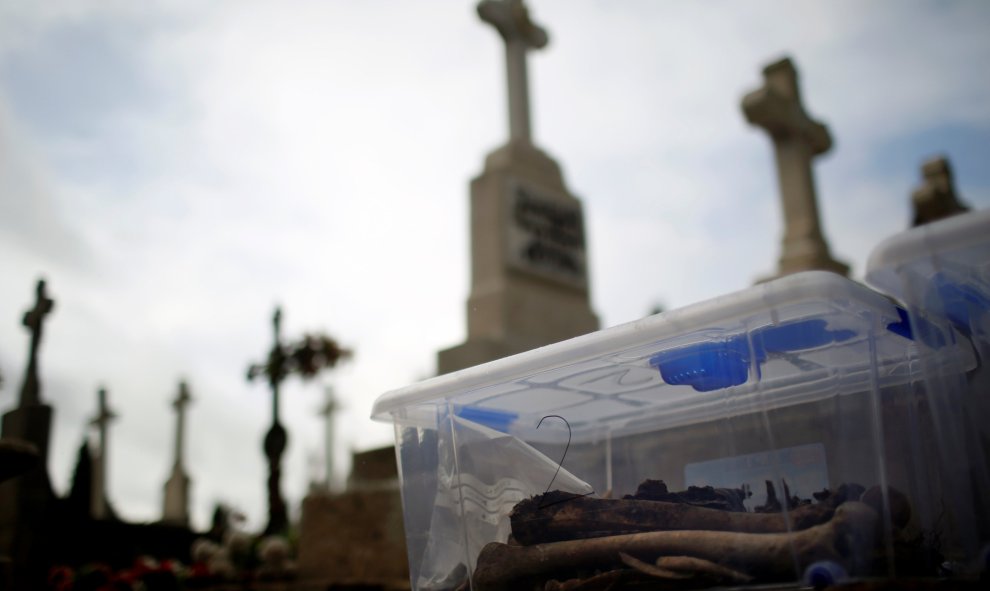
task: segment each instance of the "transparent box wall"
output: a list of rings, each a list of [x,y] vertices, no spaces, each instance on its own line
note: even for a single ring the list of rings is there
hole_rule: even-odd
[[[490,542],[506,542],[512,533],[509,515],[519,501],[550,491],[564,491],[574,498],[622,498],[647,480],[663,480],[672,492],[696,485],[748,490],[747,511],[767,501],[768,487],[803,499],[850,484],[877,489],[874,507],[882,524],[874,551],[841,557],[841,569],[850,576],[898,576],[957,549],[960,527],[974,510],[943,485],[945,473],[958,472],[933,415],[956,405],[962,389],[928,392],[938,380],[957,385],[976,364],[972,353],[950,329],[931,327],[935,346],[918,341],[903,310],[888,299],[860,285],[828,273],[812,272],[791,276],[712,300],[431,380],[384,395],[375,403],[374,418],[394,421],[412,582],[416,589],[454,589],[468,579],[473,589],[513,588],[518,581],[492,580],[490,568],[482,577],[478,557]],[[897,546],[904,529],[939,540],[938,548],[921,547],[926,556],[906,555]],[[797,560],[771,579],[801,582],[810,565]],[[891,486],[910,502],[909,524],[904,523],[903,507],[891,502]],[[548,576],[563,581],[569,573],[556,571]]]
[[[990,537],[990,380],[990,216],[990,209],[955,216],[906,231],[886,239],[870,253],[866,278],[870,285],[896,299],[904,308],[920,340],[933,342],[943,334],[955,334],[975,352],[976,364],[961,380],[935,372],[926,372],[926,387],[928,392],[962,391],[952,398],[954,405],[939,404],[943,399],[929,403],[940,411],[936,425],[940,432],[939,444],[943,446],[942,455],[954,456],[956,473],[947,474],[954,489],[961,491],[955,501],[956,507],[969,506],[969,511],[957,511],[962,520],[970,519],[956,527],[959,540],[969,551],[986,557]]]

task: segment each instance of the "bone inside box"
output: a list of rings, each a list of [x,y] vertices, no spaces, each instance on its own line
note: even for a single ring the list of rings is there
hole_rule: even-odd
[[[869,579],[956,577],[960,580],[978,578],[985,566],[987,489],[974,473],[987,469],[982,447],[968,445],[965,384],[980,363],[968,338],[949,323],[928,323],[921,339],[905,310],[880,293],[833,274],[808,271],[722,297],[430,380],[383,395],[375,402],[374,417],[394,423],[412,584],[415,589],[659,589],[776,583],[822,585]]]

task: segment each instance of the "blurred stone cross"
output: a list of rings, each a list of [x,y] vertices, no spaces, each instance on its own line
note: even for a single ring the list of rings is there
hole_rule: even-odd
[[[948,159],[942,156],[937,156],[923,163],[922,168],[923,184],[912,192],[913,217],[912,225],[917,226],[970,210],[958,199],[954,185],[952,172]]]
[[[336,400],[332,386],[327,386],[325,393],[325,398],[324,405],[320,408],[319,415],[324,417],[325,425],[325,445],[324,449],[325,461],[325,473],[324,488],[326,492],[330,493],[333,473],[333,446],[334,428],[333,416],[340,410],[340,406]]]
[[[176,431],[174,455],[174,465],[181,467],[183,463],[184,420],[186,407],[192,400],[186,383],[182,380],[179,384],[179,389],[178,394],[172,405],[176,412],[177,423],[176,424]]]
[[[351,352],[342,348],[331,338],[324,335],[306,335],[298,342],[283,343],[281,335],[281,308],[276,308],[273,317],[274,343],[265,362],[249,365],[247,376],[249,381],[263,376],[267,377],[272,393],[272,425],[264,439],[263,448],[269,464],[268,492],[269,508],[269,521],[265,531],[265,535],[282,534],[288,530],[288,517],[285,502],[280,489],[281,469],[281,459],[287,445],[288,435],[279,418],[279,407],[280,385],[290,374],[297,374],[306,379],[314,378],[321,370],[332,368],[342,359],[350,356]]]
[[[265,531],[266,535],[285,533],[288,527],[288,519],[285,501],[280,489],[281,471],[281,459],[287,444],[287,433],[279,419],[280,384],[288,374],[287,357],[281,338],[281,323],[282,315],[281,308],[276,307],[272,320],[274,342],[266,362],[249,366],[248,379],[263,375],[267,377],[272,393],[272,424],[264,439],[263,448],[269,464],[268,490],[269,512],[269,521]]]
[[[188,525],[189,517],[188,500],[189,478],[185,472],[183,458],[185,411],[187,406],[192,400],[186,383],[183,381],[179,383],[179,390],[177,396],[172,405],[176,412],[176,429],[174,453],[174,462],[171,474],[165,485],[165,492],[163,512],[163,521],[184,525]]]
[[[547,46],[548,38],[546,31],[531,20],[527,9],[522,0],[484,0],[476,8],[480,18],[494,27],[505,41],[507,70],[510,137],[510,141],[517,141],[527,144],[531,143],[526,53],[528,49],[539,49]]]
[[[45,280],[41,279],[37,282],[36,293],[36,302],[34,308],[25,313],[23,320],[24,326],[28,328],[32,335],[29,352],[29,357],[24,380],[21,390],[19,403],[21,407],[40,404],[40,383],[38,371],[38,350],[41,342],[45,317],[53,310],[54,301],[47,297]]]
[[[107,390],[101,387],[98,391],[98,414],[91,420],[91,424],[97,429],[99,440],[99,450],[94,465],[92,505],[91,510],[93,519],[103,519],[108,517],[107,483],[108,479],[108,426],[117,416],[107,405]]]
[[[785,58],[765,67],[763,71],[764,85],[743,97],[742,108],[749,123],[763,128],[770,135],[774,145],[779,187],[784,216],[784,238],[778,271],[780,275],[815,269],[832,271],[842,275],[848,275],[848,266],[832,258],[821,229],[812,164],[813,158],[828,151],[833,144],[827,126],[810,118],[804,110],[798,85],[798,74],[790,59]]]

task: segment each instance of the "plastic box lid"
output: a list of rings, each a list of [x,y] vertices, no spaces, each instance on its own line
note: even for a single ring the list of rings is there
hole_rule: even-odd
[[[926,391],[932,393],[925,402],[931,408],[938,433],[939,457],[947,468],[941,476],[944,489],[952,493],[951,505],[955,523],[954,541],[970,556],[982,556],[985,569],[990,551],[990,431],[990,371],[987,364],[990,359],[990,210],[981,210],[958,215],[902,232],[884,241],[873,250],[868,261],[867,280],[871,285],[895,298],[905,306],[913,332],[920,343],[931,343],[931,334],[943,334],[955,339],[960,348],[969,349],[982,363],[967,364],[962,380],[940,373],[929,365],[921,364]]]
[[[799,273],[721,297],[442,376],[384,394],[376,400],[372,413],[374,419],[428,427],[435,426],[439,413],[451,413],[534,442],[543,438],[536,428],[541,417],[565,411],[575,440],[596,438],[604,428],[613,434],[645,431],[709,420],[718,415],[725,393],[731,392],[736,411],[751,403],[754,409],[808,402],[834,394],[838,379],[845,394],[913,379],[911,333],[905,313],[889,299],[861,285],[829,272]]]
[[[909,306],[916,313],[933,314],[947,318],[961,333],[984,343],[990,342],[990,210],[981,210],[955,216],[906,231],[885,240],[872,251],[867,266],[867,282]],[[911,320],[917,322],[924,320],[919,316]]]

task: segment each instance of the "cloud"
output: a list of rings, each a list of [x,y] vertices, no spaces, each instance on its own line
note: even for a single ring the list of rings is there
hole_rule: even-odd
[[[20,131],[0,92],[0,244],[7,253],[17,253],[17,258],[40,257],[47,261],[76,267],[88,264],[87,245],[65,219],[56,200],[49,178],[49,173],[34,154],[34,146]]]

